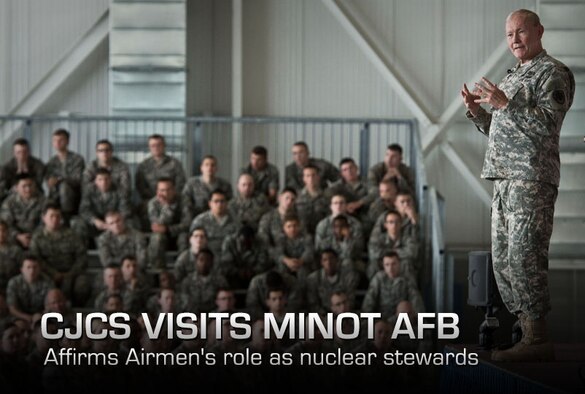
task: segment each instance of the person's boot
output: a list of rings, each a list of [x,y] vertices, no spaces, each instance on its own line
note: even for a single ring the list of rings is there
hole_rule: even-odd
[[[492,353],[492,361],[525,361],[530,362],[549,361],[553,361],[555,357],[553,345],[548,341],[546,333],[546,323],[544,317],[534,321],[530,319],[524,313],[519,316],[523,333],[521,341],[510,348],[505,350],[497,350]]]

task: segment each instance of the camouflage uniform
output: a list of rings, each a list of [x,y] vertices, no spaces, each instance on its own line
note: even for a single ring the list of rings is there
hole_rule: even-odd
[[[292,274],[284,264],[280,263],[275,270],[280,274],[287,292],[287,312],[302,312],[306,306],[306,290],[307,272],[303,267],[296,274]],[[267,311],[265,302],[268,295],[268,290],[267,276],[270,271],[254,276],[248,288],[246,296],[246,308],[253,317],[263,317],[263,313]]]
[[[125,234],[115,235],[109,231],[102,233],[98,238],[98,252],[101,263],[104,267],[111,263],[120,264],[121,258],[127,255],[132,255],[136,257],[138,265],[141,269],[145,269],[147,260],[146,245],[146,240],[143,233],[131,228],[126,228]]]
[[[25,281],[23,276],[20,274],[12,278],[8,281],[6,296],[7,305],[12,305],[22,312],[27,314],[42,313],[44,309],[44,305],[45,297],[48,291],[55,287],[53,281],[42,273],[38,278],[31,286]]]
[[[310,312],[316,312],[321,313],[330,312],[331,296],[334,291],[343,291],[347,294],[349,302],[353,305],[355,297],[355,291],[359,283],[359,276],[352,270],[339,270],[334,277],[328,278],[323,268],[310,274],[307,280],[307,294],[309,309]]]
[[[314,197],[309,194],[306,189],[302,189],[296,201],[296,208],[301,222],[305,224],[305,228],[310,234],[314,234],[317,224],[323,219],[330,214],[329,201],[323,192],[321,191]]]
[[[148,202],[148,217],[151,224],[155,223],[167,225],[167,232],[163,234],[159,233],[149,233],[148,255],[150,260],[151,266],[162,268],[166,267],[166,252],[173,241],[175,242],[179,251],[186,249],[188,244],[187,237],[187,233],[189,226],[189,214],[187,208],[183,205],[179,195],[173,204],[163,205],[155,196]]]
[[[333,231],[333,217],[330,215],[319,222],[316,229],[315,236],[315,249],[319,252],[325,249],[326,244],[331,244],[335,237]],[[350,228],[351,237],[354,243],[354,247],[361,251],[364,247],[364,237],[361,223],[355,218],[349,215],[344,215],[348,220]]]
[[[328,184],[337,181],[340,177],[339,170],[331,163],[321,159],[309,158],[309,165],[315,166],[319,169],[320,181],[320,187],[323,189],[327,188]],[[303,175],[303,168],[299,166],[294,162],[286,166],[285,171],[285,183],[287,187],[294,188],[298,192],[304,188]]]
[[[138,292],[130,290],[126,288],[122,288],[122,289],[116,292],[111,292],[107,289],[102,290],[96,297],[94,303],[94,307],[96,311],[104,311],[104,305],[109,295],[113,294],[117,294],[121,296],[123,303],[123,310],[128,313],[137,314],[143,311],[142,305],[144,305],[143,299],[141,299],[143,295]]]
[[[326,196],[330,199],[334,195],[340,194],[344,195],[347,203],[350,203],[360,201],[363,205],[355,212],[351,214],[360,220],[364,225],[367,218],[368,209],[371,204],[376,198],[376,193],[370,192],[367,181],[360,179],[357,184],[353,185],[349,184],[344,179],[340,179],[329,186],[325,191]]]
[[[553,226],[554,204],[557,196],[560,177],[559,136],[563,120],[572,103],[575,89],[575,81],[572,73],[566,66],[550,56],[544,50],[527,64],[514,67],[497,87],[505,93],[509,101],[505,108],[492,110],[491,114],[480,108],[476,116],[467,115],[481,132],[489,137],[481,178],[495,180],[492,204],[492,251],[494,272],[502,298],[511,313],[524,312],[532,321],[544,317],[550,309],[548,282],[548,249]]]
[[[363,256],[363,242],[357,242],[353,237],[343,240],[338,240],[336,237],[332,236],[325,239],[320,242],[320,251],[327,249],[333,249],[338,254],[338,258],[341,264],[344,269],[356,269],[363,272],[365,268],[361,266],[364,264],[362,260]]]
[[[62,228],[58,230],[50,232],[40,227],[33,235],[30,247],[30,251],[42,261],[43,265],[43,270],[52,278],[58,273],[65,274],[65,278],[61,286],[62,289],[69,298],[74,298],[77,300],[84,300],[90,295],[90,286],[88,278],[83,274],[87,264],[87,255],[85,245],[74,231],[68,228]]]
[[[222,178],[216,177],[213,183],[208,184],[203,181],[201,176],[196,176],[188,179],[182,191],[183,203],[189,208],[192,219],[209,209],[209,199],[212,191],[217,190],[224,192],[228,201],[233,197],[232,187],[230,183]]]
[[[416,240],[420,239],[419,238],[419,232],[420,232],[418,224],[414,224],[409,217],[402,217],[401,228],[401,234],[406,234]],[[377,217],[373,226],[370,234],[369,239],[377,238],[381,235],[379,234],[387,232],[384,226],[385,217],[388,211],[385,211]]]
[[[281,215],[277,208],[273,208],[273,209],[264,214],[261,219],[258,230],[258,236],[267,247],[274,247],[279,240],[285,236],[283,229],[283,224]],[[297,214],[296,208],[289,213],[292,214]],[[304,230],[304,226],[301,218],[301,226],[303,232]]]
[[[28,172],[33,178],[36,184],[37,190],[39,193],[43,193],[43,182],[46,169],[45,164],[40,160],[32,156],[29,156],[27,164]],[[18,174],[18,167],[15,157],[6,162],[2,169],[2,178],[4,183],[6,192],[9,192],[16,183],[16,178]]]
[[[265,195],[259,194],[250,198],[244,198],[239,195],[228,202],[228,208],[232,216],[238,218],[240,222],[248,225],[252,227],[257,231],[261,217],[271,208]]]
[[[168,155],[164,155],[160,162],[157,161],[152,157],[147,158],[137,166],[135,176],[135,183],[136,189],[140,197],[144,201],[148,201],[156,195],[157,182],[160,177],[173,179],[176,191],[182,191],[186,181],[184,170],[181,162],[177,159]]]
[[[102,232],[97,229],[94,224],[95,219],[105,220],[106,213],[111,212],[119,212],[127,222],[131,217],[131,208],[128,198],[121,194],[117,190],[112,184],[112,190],[102,193],[95,184],[92,184],[84,191],[79,209],[80,217],[77,217],[72,220],[72,228],[87,242],[92,237],[96,237]]]
[[[215,307],[215,302],[217,291],[220,288],[228,287],[228,283],[224,276],[219,274],[213,273],[204,277],[195,271],[185,278],[181,284],[181,291],[183,295],[187,300],[187,310],[190,312],[199,313],[212,311]]]
[[[181,252],[177,258],[174,264],[174,275],[176,283],[180,283],[190,274],[195,271],[196,255],[190,250],[192,249],[188,249]],[[216,263],[212,266],[216,268]]]
[[[0,210],[0,217],[9,224],[11,238],[15,238],[17,234],[28,233],[32,234],[41,222],[42,210],[45,204],[46,200],[45,196],[39,194],[26,202],[16,193],[11,193],[4,201]]]
[[[371,280],[363,301],[361,312],[381,312],[383,317],[389,317],[395,314],[397,305],[402,301],[410,301],[415,312],[424,312],[424,304],[421,295],[416,286],[413,282],[402,276],[391,278],[384,272],[380,270]]]
[[[241,169],[240,174],[246,173],[251,175],[254,181],[255,188],[254,189],[257,194],[261,193],[267,196],[271,189],[275,190],[279,190],[280,180],[280,176],[278,168],[272,164],[267,163],[267,167],[263,170],[259,171],[255,170],[249,165]]]
[[[0,245],[0,290],[6,289],[7,284],[10,278],[14,277],[20,273],[20,268],[23,255],[22,249],[15,244],[9,243],[8,244]]]
[[[273,261],[278,265],[283,264],[283,257],[301,259],[304,263],[304,267],[312,271],[314,267],[314,252],[313,241],[310,235],[301,235],[295,239],[292,239],[285,236],[281,239],[271,251]]]
[[[268,255],[266,247],[262,241],[256,238],[250,249],[244,250],[243,246],[238,234],[233,234],[226,237],[223,243],[220,264],[217,264],[219,271],[226,276],[233,287],[247,287],[249,283],[240,278],[241,273],[247,273],[254,275],[267,271],[271,268],[271,262]]]
[[[130,198],[131,194],[131,181],[129,165],[116,157],[113,157],[110,167],[106,167],[111,173],[112,184],[116,186],[117,190],[126,198]],[[83,173],[83,179],[82,184],[83,192],[92,185],[96,175],[96,172],[99,167],[97,160],[93,160],[85,169]]]
[[[81,196],[81,186],[82,176],[85,166],[85,160],[81,155],[67,150],[67,154],[64,162],[61,161],[58,155],[53,156],[47,164],[45,178],[46,179],[53,177],[57,178],[59,181],[56,185],[49,189],[49,198],[54,201],[58,202],[64,214],[69,215],[77,213]]]
[[[208,242],[208,247],[213,253],[216,261],[221,261],[221,251],[223,240],[229,235],[237,233],[240,227],[239,221],[229,213],[222,218],[220,223],[209,210],[197,216],[193,221],[188,232],[192,234],[193,228],[200,227],[204,228],[207,234]]]
[[[418,252],[419,245],[418,241],[409,235],[401,232],[399,239],[393,240],[389,237],[387,232],[381,232],[377,237],[371,238],[368,244],[368,249],[369,263],[367,269],[367,274],[368,278],[372,278],[381,268],[381,262],[384,254],[390,251],[394,251],[399,254],[402,275],[410,278],[416,282],[419,269]]]
[[[398,171],[401,175],[401,178],[397,180],[396,184],[399,190],[409,191],[415,196],[415,178],[411,169],[403,163],[400,163],[398,167]],[[371,192],[377,194],[378,190],[379,184],[384,178],[387,173],[388,169],[384,162],[379,162],[370,168],[368,174],[368,181]]]
[[[392,202],[387,203],[387,202],[378,197],[369,207],[367,214],[367,222],[364,227],[368,229],[367,233],[369,234],[377,223],[382,226],[384,218],[382,217],[381,221],[378,223],[379,218],[384,214],[390,210],[396,209]]]

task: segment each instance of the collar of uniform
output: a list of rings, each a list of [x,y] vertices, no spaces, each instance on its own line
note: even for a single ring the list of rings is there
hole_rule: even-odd
[[[544,49],[526,64],[522,65],[519,61],[516,65],[512,70],[513,73],[519,70],[523,73],[525,73],[547,55],[546,49],[545,51]]]

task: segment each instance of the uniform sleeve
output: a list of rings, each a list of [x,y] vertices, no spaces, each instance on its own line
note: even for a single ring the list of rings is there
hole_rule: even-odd
[[[378,308],[379,292],[380,294],[379,287],[379,281],[378,277],[374,277],[371,282],[366,293],[362,305],[361,312],[376,312]]]
[[[536,105],[526,105],[523,99],[509,98],[508,105],[502,111],[508,114],[514,114],[515,118],[526,119],[526,124],[520,130],[529,135],[549,135],[559,129],[565,114],[569,109],[573,101],[574,89],[574,80],[570,72],[564,72],[555,67],[549,73],[548,77],[544,79],[542,84],[536,87],[537,97]]]

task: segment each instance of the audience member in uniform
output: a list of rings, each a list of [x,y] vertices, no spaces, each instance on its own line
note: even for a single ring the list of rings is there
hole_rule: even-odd
[[[0,218],[8,224],[10,231],[10,235],[24,250],[29,248],[33,233],[41,223],[42,210],[46,202],[46,198],[38,190],[31,175],[26,173],[16,175],[15,193],[11,193],[4,201],[0,209]]]
[[[70,218],[78,212],[81,196],[81,187],[82,177],[85,166],[85,159],[80,155],[68,150],[70,135],[67,130],[61,128],[53,131],[52,144],[57,154],[51,158],[47,164],[45,177],[48,189],[48,194],[49,198],[60,206],[66,223],[69,223]]]
[[[7,304],[11,313],[14,317],[22,319],[30,323],[33,319],[33,315],[42,313],[44,308],[44,302],[47,292],[54,287],[54,283],[49,277],[42,273],[41,263],[34,255],[26,255],[22,262],[20,274],[10,279],[7,288]]]
[[[318,172],[318,168],[312,165],[308,165],[303,170],[303,177],[304,187],[297,196],[296,205],[298,214],[308,233],[314,234],[318,223],[330,213],[329,208],[329,201],[320,185],[320,176]]]
[[[189,274],[195,270],[195,263],[196,257],[200,250],[208,248],[208,243],[206,230],[202,227],[195,227],[191,232],[189,239],[190,248],[181,252],[177,258],[174,265],[174,276],[178,284]]]
[[[398,304],[402,301],[410,301],[416,312],[424,312],[424,306],[421,295],[414,281],[405,276],[401,272],[401,261],[399,255],[395,252],[387,252],[382,259],[383,270],[376,273],[372,279],[363,301],[361,311],[364,312],[379,312],[386,318],[391,316],[395,311]]]
[[[126,221],[131,221],[132,215],[132,210],[128,197],[121,193],[112,182],[112,176],[110,171],[105,168],[98,168],[95,172],[95,176],[93,182],[85,187],[79,209],[80,215],[72,220],[72,227],[84,240],[86,245],[97,244],[96,238],[108,229],[105,220],[106,213],[111,212],[118,212],[124,217]]]
[[[130,171],[128,164],[113,155],[114,147],[110,141],[103,139],[96,142],[96,159],[87,164],[83,174],[82,186],[83,192],[92,184],[99,168],[104,168],[110,171],[112,182],[118,191],[126,198],[130,198],[131,194]]]
[[[192,220],[199,215],[209,209],[208,203],[211,197],[212,192],[219,190],[223,193],[227,201],[231,199],[233,195],[231,184],[226,180],[217,176],[217,159],[211,155],[205,155],[200,166],[201,175],[192,177],[188,179],[182,192],[182,196],[184,203],[189,209]]]
[[[267,197],[268,201],[271,205],[275,205],[280,182],[279,183],[280,176],[278,168],[272,164],[268,162],[268,150],[263,146],[255,146],[251,151],[249,164],[241,169],[241,174],[245,173],[249,174],[253,177],[255,188],[255,192],[258,194],[263,194]]]
[[[392,144],[388,145],[384,161],[378,163],[370,168],[368,175],[368,180],[371,190],[375,192],[380,182],[385,179],[389,179],[395,182],[399,190],[400,189],[407,190],[414,194],[415,190],[415,179],[412,170],[402,162],[402,147],[398,144]]]
[[[91,293],[89,278],[84,274],[87,266],[87,251],[85,245],[79,236],[71,229],[63,226],[61,210],[58,205],[51,203],[44,206],[42,218],[44,226],[36,230],[32,238],[30,246],[30,252],[37,256],[42,262],[44,272],[48,274],[58,287],[62,289],[69,299],[71,299],[75,306],[85,306]]]
[[[4,183],[4,188],[8,193],[13,186],[17,184],[20,175],[26,174],[29,175],[35,184],[39,193],[43,194],[43,184],[46,168],[44,163],[30,154],[30,148],[28,140],[24,138],[18,138],[13,143],[13,157],[5,163],[2,169],[2,180]]]
[[[305,186],[303,180],[304,176],[303,171],[308,165],[316,168],[319,175],[319,187],[323,190],[327,188],[328,184],[337,181],[340,177],[339,170],[331,163],[322,159],[311,158],[308,146],[304,141],[299,141],[294,143],[292,148],[293,162],[285,167],[285,185],[299,191]]]
[[[239,218],[233,216],[229,211],[227,207],[228,199],[224,192],[219,190],[211,192],[208,203],[210,210],[202,213],[195,218],[191,224],[190,230],[199,227],[205,228],[207,234],[208,244],[209,248],[218,259],[221,259],[222,244],[225,238],[231,234],[235,234],[240,227]]]
[[[386,213],[384,224],[385,231],[374,237],[370,238],[368,248],[369,262],[367,270],[368,277],[371,278],[379,271],[382,258],[387,252],[392,251],[396,252],[400,257],[402,265],[402,273],[417,283],[419,268],[418,253],[419,243],[417,239],[408,233],[403,233],[401,225],[402,218],[398,212],[393,210]]]
[[[189,226],[189,211],[183,204],[181,199],[177,194],[175,188],[174,181],[169,178],[161,178],[157,181],[156,192],[156,196],[151,199],[148,203],[148,219],[150,227],[148,250],[148,255],[151,267],[166,268],[166,252],[175,249],[181,251],[187,249],[187,233]]]

